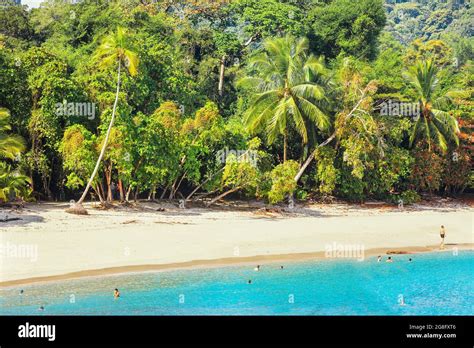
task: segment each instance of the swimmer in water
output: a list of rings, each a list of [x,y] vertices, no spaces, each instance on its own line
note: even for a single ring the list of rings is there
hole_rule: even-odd
[[[377,262],[381,262],[382,257],[380,256],[377,257]]]
[[[284,266],[280,266],[280,269],[284,269]]]
[[[387,262],[392,263],[390,262],[394,262],[393,261],[391,257],[388,257],[386,261]]]
[[[407,261],[412,262],[412,258],[408,258],[410,259]]]
[[[21,295],[23,295],[24,291],[22,288],[19,293]]]
[[[44,311],[44,306],[40,306],[38,310],[40,311]]]
[[[258,266],[254,268],[254,271],[259,271],[260,269],[260,265],[256,265]]]
[[[116,299],[120,297],[120,293],[118,289],[116,287],[114,290],[114,299]]]
[[[253,282],[250,280],[248,280],[248,284],[251,284]]]

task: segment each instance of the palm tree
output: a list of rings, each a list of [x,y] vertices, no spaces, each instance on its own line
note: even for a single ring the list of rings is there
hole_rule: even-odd
[[[80,214],[87,214],[87,211],[81,206],[86,196],[98,171],[101,162],[105,152],[112,128],[114,123],[120,88],[120,81],[122,64],[126,67],[131,76],[135,76],[137,73],[138,61],[139,63],[138,56],[131,49],[129,38],[124,28],[118,27],[116,32],[105,37],[95,54],[94,59],[99,60],[101,67],[106,67],[117,64],[117,83],[115,99],[113,106],[112,115],[99,157],[92,174],[82,195],[79,200],[68,212]]]
[[[28,186],[31,182],[30,178],[22,174],[17,170],[12,170],[12,166],[0,161],[0,201],[7,201],[11,198],[15,196],[23,196],[27,194]]]
[[[6,132],[11,130],[10,121],[10,114],[8,110],[4,108],[0,108],[0,158],[4,158],[13,159],[25,149],[25,145],[24,140],[21,136],[8,134]]]
[[[239,81],[239,85],[253,88],[257,92],[254,99],[246,113],[244,119],[249,130],[255,132],[266,131],[268,144],[272,144],[279,135],[283,135],[283,161],[287,160],[288,128],[290,121],[302,138],[305,145],[308,141],[308,124],[316,125],[318,129],[323,131],[329,129],[330,121],[328,116],[320,107],[318,103],[326,100],[324,89],[316,82],[316,77],[322,73],[324,69],[322,60],[308,54],[308,40],[304,38],[296,39],[290,36],[281,38],[267,39],[263,44],[263,51],[252,57],[249,62],[249,66],[256,74],[245,77]]]
[[[25,143],[23,138],[18,135],[7,134],[7,131],[11,131],[10,120],[10,114],[8,110],[4,108],[0,108],[0,159],[5,158],[13,160],[18,155],[25,149]],[[11,166],[4,162],[0,162],[0,201],[7,201],[12,196],[16,194],[17,195],[24,193],[27,185],[30,180],[29,178],[21,174],[17,171],[11,169]]]
[[[447,107],[452,98],[462,96],[464,92],[443,89],[440,85],[438,77],[439,71],[432,60],[416,62],[418,63],[410,68],[406,76],[414,89],[416,99],[420,106],[420,114],[415,123],[409,139],[410,146],[414,146],[415,140],[426,140],[430,152],[433,139],[443,152],[447,151],[447,146],[449,142],[459,145],[459,140],[457,135],[459,131],[457,120],[449,113],[441,109]]]

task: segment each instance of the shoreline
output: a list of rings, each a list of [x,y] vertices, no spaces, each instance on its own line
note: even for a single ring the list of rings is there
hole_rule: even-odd
[[[437,250],[440,240],[439,227],[444,224],[447,230],[446,247],[474,245],[473,224],[474,211],[472,203],[446,202],[437,206],[421,205],[408,209],[388,209],[384,207],[364,207],[346,204],[297,206],[292,212],[262,209],[251,202],[246,209],[227,207],[212,210],[196,207],[180,209],[168,203],[141,203],[139,209],[127,208],[108,210],[90,209],[88,217],[65,214],[64,204],[29,204],[20,211],[0,211],[19,220],[0,225],[0,287],[46,281],[66,279],[97,275],[203,267],[215,267],[240,264],[316,259],[323,258],[327,249],[336,253],[341,245],[352,253],[343,255],[358,258],[375,254],[384,254],[388,251],[421,252]]]
[[[79,271],[56,275],[35,277],[5,281],[0,281],[0,289],[5,289],[22,285],[30,285],[97,277],[104,276],[122,275],[153,272],[161,272],[177,270],[204,269],[261,264],[270,264],[284,261],[289,263],[308,261],[319,261],[323,260],[328,261],[348,259],[357,260],[357,257],[325,257],[325,251],[319,251],[317,252],[250,256],[244,257],[234,257],[214,259],[193,260],[189,261],[163,264],[150,264],[122,266],[83,270]],[[380,255],[414,255],[418,254],[450,252],[455,248],[460,251],[474,251],[474,243],[463,243],[459,244],[445,244],[445,249],[441,250],[438,245],[427,246],[423,247],[417,246],[412,246],[396,248],[382,247],[365,250],[362,261],[369,257]]]

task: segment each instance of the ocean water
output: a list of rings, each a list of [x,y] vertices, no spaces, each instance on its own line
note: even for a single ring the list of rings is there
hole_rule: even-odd
[[[95,277],[10,288],[0,290],[0,315],[7,315],[474,315],[474,251],[460,251],[457,255],[448,251],[441,253],[406,255],[395,255],[393,263],[377,262],[374,257],[361,261],[345,259],[285,263],[283,271],[278,263],[263,264],[259,272],[254,271],[252,266],[238,266],[219,268],[171,271]],[[122,297],[114,301],[113,288],[119,288]],[[39,306],[45,306],[41,312]]]

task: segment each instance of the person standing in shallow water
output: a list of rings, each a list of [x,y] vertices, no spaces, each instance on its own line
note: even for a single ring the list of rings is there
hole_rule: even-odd
[[[114,299],[116,299],[120,297],[120,293],[118,289],[116,287],[114,290]]]
[[[444,245],[445,237],[446,234],[444,225],[441,225],[440,231],[440,235],[441,239],[440,249],[444,249]]]

